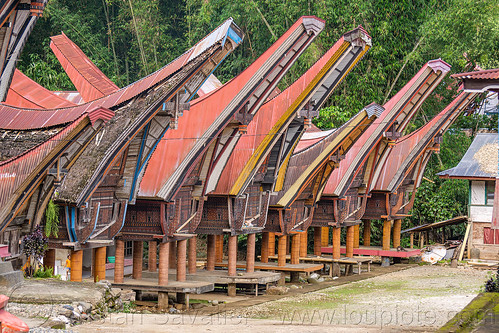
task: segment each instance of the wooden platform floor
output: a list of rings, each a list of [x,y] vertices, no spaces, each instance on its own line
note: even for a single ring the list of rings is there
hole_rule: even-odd
[[[281,278],[281,274],[277,273],[262,271],[256,271],[252,273],[240,272],[235,276],[228,276],[227,270],[221,270],[207,271],[204,269],[198,269],[195,274],[186,274],[186,281],[199,281],[210,282],[216,284],[227,284],[231,283],[248,284],[265,284],[277,282]],[[156,272],[143,271],[143,278],[154,279],[158,279],[158,273]],[[169,269],[169,281],[174,281],[176,278],[176,269]]]
[[[300,272],[309,273],[323,269],[324,265],[322,264],[306,264],[308,263],[292,264],[286,263],[286,266],[278,266],[277,263],[267,263],[255,262],[255,270],[269,270],[287,272]],[[226,268],[228,266],[228,262],[226,260],[222,262],[214,264],[217,267],[222,267]],[[237,268],[245,268],[247,264],[243,261],[238,261],[236,265]]]
[[[421,249],[405,249],[400,251],[395,248],[391,248],[390,250],[383,250],[382,247],[374,246],[360,246],[359,248],[353,249],[353,254],[356,255],[377,256],[386,257],[392,257],[405,258],[418,255],[421,253]],[[322,253],[327,253],[332,254],[332,247],[331,245],[321,248]],[[344,255],[346,252],[346,248],[341,246],[340,251]]]
[[[138,291],[150,291],[179,293],[198,294],[209,292],[214,290],[214,283],[203,281],[188,281],[180,282],[170,279],[169,280],[167,286],[159,286],[157,277],[155,278],[150,278],[144,277],[139,280],[128,278],[125,279],[123,283],[112,283],[112,286],[117,288],[130,289]]]

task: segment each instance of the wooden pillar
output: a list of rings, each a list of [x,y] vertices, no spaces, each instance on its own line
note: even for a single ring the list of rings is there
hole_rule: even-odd
[[[300,257],[306,257],[308,253],[307,254],[308,248],[308,230],[306,230],[300,234]]]
[[[134,241],[133,244],[133,267],[132,278],[135,279],[141,279],[142,277],[142,266],[143,246],[143,242],[141,241]]]
[[[253,232],[253,234],[248,234],[247,237],[247,244],[246,265],[246,273],[250,273],[254,272],[255,260],[255,250],[256,236]]]
[[[169,251],[169,263],[170,267],[175,267],[176,265],[176,254],[177,242],[175,241],[169,243],[170,248]]]
[[[94,282],[97,282],[101,280],[105,280],[106,268],[106,247],[99,247],[94,249],[94,268],[93,272],[94,278]]]
[[[188,270],[189,274],[193,274],[196,273],[196,269],[197,269],[196,265],[197,257],[197,237],[196,236],[189,238],[188,244],[189,242],[188,262]]]
[[[215,263],[216,255],[215,251],[216,244],[215,235],[208,235],[207,240],[207,259],[206,270],[209,271],[214,271],[215,269]]]
[[[237,239],[238,235],[231,235],[229,236],[228,249],[228,275],[231,276],[236,276],[237,270]]]
[[[354,233],[354,226],[349,226],[347,227],[346,242],[346,257],[350,258],[353,257]]]
[[[168,283],[169,261],[169,256],[170,244],[168,243],[163,243],[163,242],[159,244],[159,254],[158,281],[158,285],[162,286],[166,286]]]
[[[396,248],[400,246],[401,234],[401,230],[402,220],[400,219],[396,219],[395,221],[394,219],[393,232],[393,247]]]
[[[54,269],[55,267],[55,255],[56,250],[54,249],[48,249],[45,253],[44,257],[43,258],[43,262],[45,269],[50,268]]]
[[[391,230],[391,221],[389,220],[384,220],[383,225],[382,245],[382,249],[385,250],[390,250]]]
[[[364,221],[363,236],[363,245],[366,246],[370,246],[371,230],[371,222],[370,220],[366,220]]]
[[[280,235],[282,236],[278,236],[278,266],[281,266],[279,267],[285,266],[286,262],[286,238],[288,238],[284,235]]]
[[[83,250],[73,251],[72,249],[71,254],[71,266],[70,277],[70,281],[75,282],[81,282],[82,280],[82,266],[83,254]]]
[[[181,282],[186,280],[186,266],[187,244],[187,239],[185,239],[177,241],[177,257],[176,280]]]
[[[320,256],[322,252],[321,249],[321,238],[322,232],[321,227],[314,227],[314,255],[319,256]]]
[[[333,227],[333,234],[332,243],[333,249],[332,253],[333,259],[340,259],[341,253],[340,249],[341,243],[341,228],[339,227]]]
[[[293,264],[299,264],[300,252],[300,247],[301,243],[300,239],[301,235],[299,232],[291,237],[292,244],[290,245],[292,246],[291,251],[291,259],[290,263]]]
[[[354,226],[354,233],[353,248],[354,248],[358,249],[360,245],[360,224],[358,224]]]
[[[149,241],[148,245],[148,271],[151,272],[156,272],[157,268],[157,242],[155,241]]]
[[[413,249],[414,247],[414,233],[411,232],[410,235],[410,248]]]
[[[269,256],[275,256],[276,252],[275,251],[275,233],[271,232],[269,232]]]
[[[264,263],[268,263],[269,249],[269,232],[263,232],[262,236],[261,255],[261,262]]]
[[[329,244],[329,227],[322,227],[322,231],[321,244],[322,247],[327,247]]]
[[[123,283],[124,279],[124,241],[122,240],[116,240],[115,243],[115,255],[114,276],[114,282],[117,283]]]
[[[223,234],[221,235],[216,235],[215,238],[215,247],[216,259],[215,257],[216,263],[221,263],[223,260],[223,244],[224,236]]]

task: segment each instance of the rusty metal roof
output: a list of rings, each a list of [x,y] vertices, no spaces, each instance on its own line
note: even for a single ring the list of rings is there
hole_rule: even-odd
[[[15,108],[4,104],[0,104],[0,129],[22,130],[42,128],[56,126],[69,123],[75,120],[81,115],[89,112],[99,107],[111,109],[115,108],[170,77],[188,63],[195,49],[199,51],[196,44],[195,46],[164,67],[132,84],[106,96],[74,107],[43,110]],[[221,28],[228,29],[224,24],[208,35],[214,34],[218,36]],[[226,42],[223,38],[215,42],[212,46]],[[233,24],[232,18],[227,21],[229,21]],[[229,33],[230,29],[224,32]],[[206,48],[205,43],[202,48]]]
[[[479,79],[494,80],[498,80],[499,78],[499,68],[495,68],[497,69],[492,69],[477,71],[461,73],[459,73],[451,75],[452,78],[461,79]]]
[[[430,121],[418,130],[397,140],[395,146],[388,151],[388,156],[384,163],[376,183],[372,190],[377,191],[387,191],[392,192],[396,191],[406,176],[411,172],[419,158],[425,151],[429,147],[434,145],[433,138],[438,135],[442,135],[454,121],[466,108],[473,100],[478,93],[468,93],[462,92],[443,110]]]
[[[235,113],[245,105],[249,112],[258,116],[257,112],[260,106],[274,89],[280,79],[317,34],[314,25],[324,25],[323,21],[314,17],[302,17],[296,23],[253,63],[239,75],[218,89],[191,102],[190,110],[186,112],[179,119],[178,130],[168,131],[158,145],[149,162],[140,186],[138,197],[159,197],[169,201],[182,185],[190,170],[210,145],[230,122]]]
[[[498,141],[498,133],[478,133],[472,143],[463,157],[456,167],[437,173],[442,178],[475,179],[495,179],[497,175],[498,155],[497,157]]]
[[[272,148],[277,142],[277,138],[284,132],[296,115],[297,111],[302,109],[311,100],[314,110],[319,110],[320,108],[336,87],[371,47],[371,39],[363,28],[359,27],[346,33],[308,70],[297,80],[285,90],[263,105],[253,120],[248,126],[247,133],[240,137],[220,176],[214,189],[210,194],[223,194],[238,195],[244,189]],[[288,142],[289,145],[294,146],[294,142]],[[210,186],[206,189],[209,193]]]
[[[6,96],[5,104],[16,107],[38,109],[47,109],[76,106],[76,104],[46,89],[16,69],[14,73],[7,97]]]
[[[81,95],[84,101],[91,101],[103,97],[119,90],[117,86],[95,66],[95,65],[81,50],[78,46],[74,43],[63,33],[59,35],[51,37],[50,47],[61,64],[63,68]]]
[[[381,115],[363,134],[340,163],[340,167],[333,171],[327,183],[324,191],[324,195],[335,196],[341,196],[345,194],[354,178],[375,148],[380,142],[384,134],[392,124],[396,124],[396,129],[399,133],[403,130],[422,103],[444,77],[446,73],[450,70],[450,66],[443,61],[439,59],[426,63],[411,80],[384,105],[384,110]],[[378,155],[383,154],[386,150],[386,144],[378,151]]]

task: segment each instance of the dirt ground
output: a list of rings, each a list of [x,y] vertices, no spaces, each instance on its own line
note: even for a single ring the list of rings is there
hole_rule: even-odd
[[[411,268],[304,294],[294,295],[265,303],[247,307],[241,307],[209,316],[193,312],[185,315],[175,314],[112,314],[104,320],[73,327],[74,332],[127,332],[131,331],[144,332],[174,332],[237,331],[238,333],[262,331],[283,332],[322,332],[326,329],[333,329],[338,332],[356,332],[360,330],[364,332],[415,332],[432,331],[441,326],[469,303],[479,292],[487,277],[487,272],[473,269],[436,266],[416,266]]]

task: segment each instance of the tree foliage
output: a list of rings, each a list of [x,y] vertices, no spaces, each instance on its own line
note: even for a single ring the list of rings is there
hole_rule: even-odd
[[[22,253],[26,255],[27,261],[25,272],[25,276],[32,276],[40,264],[43,257],[48,247],[48,240],[43,234],[41,227],[37,226],[33,232],[23,237],[21,245],[22,245]]]
[[[214,0],[86,0],[50,0],[43,18],[39,20],[25,48],[19,66],[27,75],[52,90],[75,89],[49,49],[49,37],[64,32],[83,50],[98,67],[120,87],[124,86],[167,64],[231,16],[246,35],[243,44],[219,66],[215,74],[223,82],[230,80],[255,60],[302,15],[315,15],[325,20],[325,29],[299,59],[278,86],[283,90],[294,81],[346,32],[361,24],[373,38],[373,47],[339,86],[326,103],[315,123],[323,129],[339,126],[371,102],[382,104],[390,98],[430,59],[441,58],[452,65],[452,72],[499,67],[499,7],[496,0],[411,0],[403,1],[369,0],[358,1],[344,0],[242,0],[236,1]],[[474,134],[479,127],[494,128],[497,119],[460,118],[445,136],[440,155],[432,157],[424,176],[434,182],[424,180],[416,199],[414,214],[406,223],[415,224],[443,219],[466,212],[467,187],[464,182],[438,179],[434,173],[455,166],[472,140],[461,135],[461,129],[471,129]],[[408,127],[407,132],[413,131],[425,123],[441,110],[456,95],[457,85],[448,75],[426,102]]]

